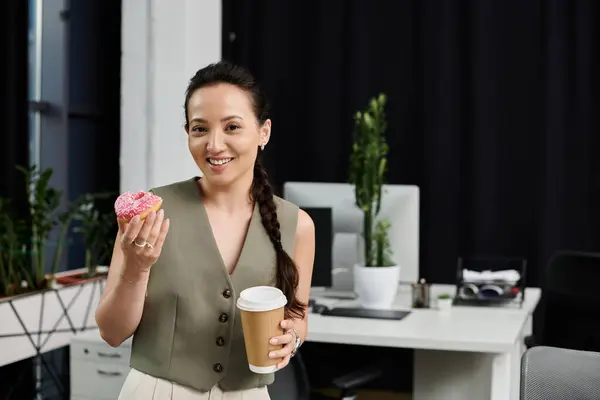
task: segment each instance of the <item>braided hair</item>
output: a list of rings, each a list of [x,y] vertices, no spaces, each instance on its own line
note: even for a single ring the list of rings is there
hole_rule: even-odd
[[[267,233],[276,253],[276,268],[275,285],[284,293],[288,300],[285,312],[287,318],[304,318],[306,305],[297,299],[296,292],[299,281],[299,274],[298,269],[293,260],[287,253],[282,246],[280,229],[273,189],[269,182],[267,173],[261,164],[260,157],[262,151],[259,147],[257,158],[254,165],[253,180],[250,194],[252,201],[256,203],[260,212],[262,225]],[[220,83],[226,83],[234,85],[247,92],[252,102],[254,112],[257,119],[262,126],[268,118],[268,104],[264,95],[252,75],[243,68],[225,61],[221,61],[207,66],[201,69],[191,78],[186,93],[184,107],[186,126],[189,122],[188,111],[188,105],[190,98],[195,91],[203,87]]]

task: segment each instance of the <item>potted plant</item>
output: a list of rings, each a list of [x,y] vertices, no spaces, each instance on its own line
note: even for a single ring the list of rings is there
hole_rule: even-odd
[[[31,267],[26,274],[28,290],[36,290],[50,287],[58,270],[71,223],[73,218],[73,208],[68,208],[64,211],[59,211],[63,193],[51,187],[49,183],[54,171],[50,168],[39,170],[38,166],[34,165],[29,167],[16,166],[23,173],[25,180],[25,186],[29,203],[29,225],[31,229],[31,239],[28,245],[31,255]],[[53,247],[53,255],[49,273],[46,272],[46,251]],[[51,232],[58,227],[59,231],[55,242],[50,240]]]
[[[18,167],[25,178],[25,189],[27,193],[27,208],[24,216],[17,215],[9,206],[10,200],[0,199],[0,315],[8,317],[0,322],[4,335],[0,335],[0,347],[9,345],[11,350],[6,354],[0,351],[0,364],[31,357],[31,337],[40,332],[53,332],[66,320],[74,329],[53,337],[52,341],[40,349],[42,353],[59,347],[68,345],[73,335],[95,326],[93,315],[88,312],[98,305],[102,285],[98,282],[82,282],[79,288],[64,288],[53,285],[55,278],[61,275],[57,273],[64,249],[68,242],[72,223],[79,210],[79,203],[64,204],[61,192],[51,187],[50,182],[52,175],[52,169],[40,170],[35,166],[30,167]],[[57,291],[43,290],[51,287]]]
[[[359,297],[359,301],[363,307],[372,308],[390,308],[396,297],[399,283],[400,266],[392,260],[393,255],[391,251],[388,234],[390,226],[390,222],[377,218],[380,211],[383,190],[387,169],[388,146],[384,135],[387,125],[384,111],[387,97],[383,94],[370,100],[368,108],[364,111],[356,113],[355,118],[354,140],[350,160],[350,169],[349,178],[354,187],[356,205],[363,213],[362,245],[363,257],[363,262],[355,265],[353,270],[355,291]]]
[[[453,301],[452,297],[448,294],[440,294],[437,298],[437,306],[440,311],[447,311],[451,310],[453,303]]]
[[[73,231],[82,235],[85,251],[85,272],[79,272],[71,274],[67,274],[57,278],[58,284],[70,284],[87,280],[99,278],[107,275],[107,271],[98,272],[98,266],[109,256],[114,244],[112,238],[115,226],[115,219],[112,212],[102,213],[97,204],[98,200],[106,198],[111,194],[84,194],[74,204],[73,220],[78,225],[74,227]]]

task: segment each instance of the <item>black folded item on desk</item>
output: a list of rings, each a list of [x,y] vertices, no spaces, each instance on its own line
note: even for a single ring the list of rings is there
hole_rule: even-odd
[[[355,318],[381,319],[396,320],[401,320],[411,313],[408,311],[400,310],[378,309],[356,308],[347,308],[340,307],[336,308],[326,308],[321,311],[321,315],[326,316],[346,317]]]

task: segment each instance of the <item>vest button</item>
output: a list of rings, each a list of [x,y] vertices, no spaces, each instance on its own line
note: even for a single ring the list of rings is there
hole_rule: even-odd
[[[222,294],[224,298],[230,298],[232,294],[231,290],[229,289],[225,289]]]
[[[223,368],[221,364],[220,363],[216,363],[215,365],[214,363],[213,370],[218,373],[222,372]]]
[[[219,320],[222,323],[226,323],[228,320],[228,315],[224,313],[220,315]]]
[[[219,337],[216,339],[216,343],[218,347],[223,347],[225,343],[225,341],[223,337]]]

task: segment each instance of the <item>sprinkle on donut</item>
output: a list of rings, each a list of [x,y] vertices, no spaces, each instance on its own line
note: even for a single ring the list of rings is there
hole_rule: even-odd
[[[140,219],[144,219],[152,211],[157,211],[160,209],[162,202],[162,198],[152,193],[141,191],[136,193],[130,192],[124,192],[116,199],[114,207],[118,219],[127,222],[137,215],[139,215]]]

